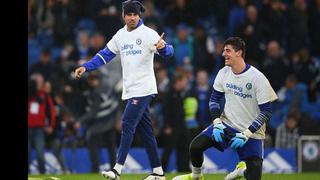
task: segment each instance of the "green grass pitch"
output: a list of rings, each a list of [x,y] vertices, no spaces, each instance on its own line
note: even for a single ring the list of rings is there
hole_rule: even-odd
[[[106,179],[104,178],[98,174],[72,174],[68,175],[30,175],[28,176],[28,180],[102,180]],[[315,172],[317,173],[307,173],[285,174],[263,174],[262,179],[263,180],[320,180],[320,172]],[[121,176],[121,180],[139,180],[143,179],[146,175],[147,174],[124,174],[122,175]],[[204,176],[206,180],[223,180],[225,176],[225,174],[205,174]],[[170,180],[179,174],[166,174],[166,180]]]

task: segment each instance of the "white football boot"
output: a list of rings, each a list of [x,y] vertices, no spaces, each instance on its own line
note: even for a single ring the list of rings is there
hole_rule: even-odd
[[[149,175],[144,178],[143,180],[165,180],[166,179],[164,175],[160,175],[155,173],[153,173]]]
[[[118,172],[114,169],[112,169],[108,171],[102,171],[101,174],[102,176],[108,179],[113,180],[120,180],[120,176]]]

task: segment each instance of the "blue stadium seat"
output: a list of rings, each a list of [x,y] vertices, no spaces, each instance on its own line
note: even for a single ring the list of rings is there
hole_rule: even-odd
[[[96,26],[95,22],[91,19],[87,18],[84,18],[80,20],[76,26],[75,30],[75,34],[79,34],[77,33],[81,30],[85,30],[89,31],[90,34],[96,31]]]
[[[35,63],[39,60],[40,53],[41,51],[41,47],[39,46],[39,42],[35,39],[29,39],[28,42],[28,67],[29,69],[31,65]]]
[[[63,48],[59,47],[54,47],[51,49],[52,59],[52,60],[56,61],[60,56],[61,53]]]

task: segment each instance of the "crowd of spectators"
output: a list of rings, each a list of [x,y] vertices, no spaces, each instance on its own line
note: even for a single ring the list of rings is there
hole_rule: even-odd
[[[208,102],[216,74],[224,65],[222,54],[224,39],[230,36],[240,36],[245,40],[247,49],[245,61],[263,72],[280,98],[273,105],[273,115],[267,126],[266,147],[296,148],[296,139],[303,134],[320,134],[320,0],[219,0],[207,1],[185,0],[143,0],[146,11],[142,16],[143,22],[160,34],[165,31],[164,39],[174,46],[175,53],[173,58],[164,60],[155,55],[155,70],[159,92],[151,107],[155,133],[160,147],[164,148],[166,153],[162,160],[165,166],[168,160],[168,155],[174,148],[187,157],[188,141],[211,122],[208,106]],[[99,162],[95,152],[99,144],[109,137],[109,156],[113,157],[114,149],[119,141],[121,126],[121,114],[124,104],[119,97],[122,89],[120,61],[118,57],[92,74],[87,72],[79,81],[74,79],[74,69],[95,55],[123,25],[121,14],[121,0],[28,0],[28,61],[29,85],[29,115],[29,146],[34,145],[40,155],[46,147],[54,148],[58,158],[62,147],[89,147],[92,161]],[[40,112],[45,116],[40,124],[30,123],[30,118]],[[184,167],[187,163],[182,163],[177,165],[182,172],[189,167]],[[137,137],[132,146],[141,146],[141,141]],[[43,173],[43,156],[39,155],[41,169]],[[93,163],[92,172],[97,172],[97,164]],[[185,148],[180,142],[181,138],[186,141]],[[94,134],[92,128],[99,129],[99,133]],[[63,165],[64,159],[60,156],[59,160]],[[188,158],[181,157],[182,161]]]

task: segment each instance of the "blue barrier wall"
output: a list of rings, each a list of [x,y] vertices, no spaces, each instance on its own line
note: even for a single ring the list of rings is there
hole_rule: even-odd
[[[279,149],[267,148],[264,153],[263,172],[266,173],[289,173],[297,171],[296,156],[296,151],[293,149]],[[238,161],[238,157],[235,151],[228,149],[223,153],[211,148],[205,152],[204,157],[203,169],[205,173],[224,173],[233,170]],[[88,152],[86,148],[79,148],[75,150],[65,149],[62,151],[65,158],[65,163],[68,169],[74,173],[89,173],[91,165]],[[150,172],[150,168],[148,159],[145,150],[141,148],[132,148],[129,153],[123,171],[125,173],[146,173]],[[48,173],[54,173],[58,174],[62,173],[61,167],[50,150],[47,150],[45,154],[46,164],[46,169]],[[101,162],[100,169],[109,169],[108,156],[106,149],[101,149]],[[32,150],[31,155],[30,170],[30,174],[36,174],[38,173],[34,150]],[[176,164],[175,166],[176,158],[175,153],[172,152],[168,167],[168,172],[176,172]],[[161,154],[162,150],[159,150],[159,155]]]

